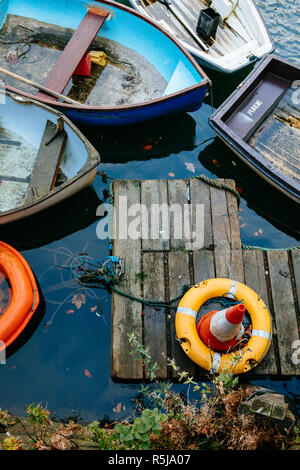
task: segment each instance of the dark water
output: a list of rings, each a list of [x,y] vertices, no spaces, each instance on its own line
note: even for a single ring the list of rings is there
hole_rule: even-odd
[[[78,253],[85,252],[97,259],[108,255],[108,242],[98,240],[96,236],[96,210],[108,187],[98,175],[93,186],[58,207],[30,220],[1,229],[1,240],[8,242],[21,251],[30,264],[39,282],[44,298],[39,312],[24,335],[10,348],[6,366],[0,365],[0,407],[22,415],[27,405],[33,402],[41,402],[59,416],[79,415],[83,419],[101,419],[106,413],[111,418],[128,416],[139,387],[135,384],[114,384],[110,377],[110,296],[104,291],[80,291],[70,278],[70,271],[56,268],[56,264],[68,264]],[[281,197],[243,165],[213,134],[208,124],[208,118],[211,112],[211,103],[208,98],[201,110],[195,113],[178,116],[135,128],[115,130],[82,129],[102,155],[102,163],[98,169],[118,178],[183,178],[202,173],[210,177],[222,177],[235,179],[242,196],[240,217],[242,242],[267,247],[287,247],[300,243],[300,227],[299,208]],[[278,54],[294,62],[298,60],[300,40],[296,22],[299,17],[299,6],[292,0],[278,2],[268,1],[258,3],[275,41]],[[218,107],[245,77],[249,70],[228,77],[207,69],[207,73],[213,82],[214,107]],[[287,381],[261,380],[260,384],[299,398],[299,380],[292,379]],[[122,412],[117,416],[113,411],[113,407],[122,402]],[[95,294],[100,299],[102,312],[98,309]]]

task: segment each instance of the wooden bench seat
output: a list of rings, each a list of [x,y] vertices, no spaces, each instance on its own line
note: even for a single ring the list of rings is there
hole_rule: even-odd
[[[95,8],[89,8],[85,16],[60,56],[43,85],[48,88],[58,93],[62,93],[67,85],[79,64],[86,54],[90,45],[98,33],[101,27],[109,14],[108,12]],[[54,101],[58,101],[58,99],[43,92],[39,91],[36,96],[37,98],[48,99]]]
[[[24,205],[32,203],[37,199],[46,195],[54,188],[58,171],[62,158],[64,152],[67,139],[67,133],[63,130],[57,135],[57,126],[48,119],[38,152],[28,188],[26,196],[24,201]]]

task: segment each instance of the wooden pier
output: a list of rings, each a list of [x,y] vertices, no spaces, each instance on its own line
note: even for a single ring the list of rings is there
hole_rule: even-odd
[[[273,322],[273,337],[270,349],[263,362],[244,376],[295,376],[300,374],[300,351],[300,343],[295,343],[299,338],[300,274],[300,250],[290,251],[281,250],[271,251],[243,250],[241,243],[237,200],[235,195],[228,191],[211,186],[195,177],[189,180],[168,180],[122,181],[114,183],[113,255],[125,257],[125,273],[117,287],[128,294],[145,299],[166,300],[172,299],[180,295],[184,285],[192,285],[208,278],[223,277],[243,282],[257,292],[262,298],[270,310]],[[176,376],[167,365],[166,356],[173,358],[178,366],[198,379],[207,377],[207,372],[192,362],[181,349],[175,333],[175,316],[176,310],[146,306],[115,293],[112,297],[112,312],[111,375],[116,380],[142,380],[146,378],[141,361],[135,359],[131,352],[128,340],[128,333],[134,333],[141,342],[149,348],[152,358],[158,365],[158,376],[163,379],[168,378],[176,380]],[[135,239],[118,237],[120,218],[124,217],[124,200],[128,209],[134,204],[142,203],[150,210],[152,204],[177,204],[182,207],[185,203],[194,207],[198,204],[204,204],[204,243],[201,249],[186,248],[186,242],[175,237],[176,221],[170,217],[169,238],[152,240],[142,231],[142,235]],[[214,180],[228,185],[234,188],[234,182],[230,180]]]

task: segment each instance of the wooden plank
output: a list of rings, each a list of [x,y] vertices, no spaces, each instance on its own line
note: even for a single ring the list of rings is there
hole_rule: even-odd
[[[128,339],[128,334],[134,333],[138,339],[142,342],[142,305],[138,303],[117,294],[113,292],[112,297],[112,344],[111,375],[119,379],[143,379],[143,366],[141,361],[134,358],[130,353],[130,349]],[[141,283],[140,278],[136,275],[141,272],[141,239],[120,238],[118,229],[120,225],[119,217],[120,204],[126,203],[127,211],[131,205],[140,203],[140,185],[136,182],[123,181],[114,183],[114,233],[113,254],[116,256],[125,256],[125,273],[118,285],[118,289],[134,296],[141,297]],[[123,209],[120,215],[126,216]]]
[[[62,93],[72,76],[77,67],[88,50],[90,45],[108,16],[108,12],[92,8],[88,10],[88,11],[70,40],[57,61],[43,85],[48,88],[57,92]],[[39,98],[45,98],[54,101],[58,99],[42,92],[38,92],[36,96]]]
[[[262,299],[269,309],[268,294],[267,290],[266,273],[264,263],[263,253],[260,251],[256,251],[244,251],[243,256],[245,275],[245,281],[246,285],[253,289]],[[269,351],[267,355],[260,365],[253,369],[253,374],[266,375],[264,374],[277,375],[277,370],[275,353],[274,342],[274,336]],[[274,324],[274,318],[273,320],[273,326]]]
[[[242,256],[242,249],[232,249],[232,244],[230,218],[228,211],[226,191],[212,187],[210,188],[211,196],[212,224],[215,249],[215,257],[216,277],[233,279],[244,283],[244,276]]]
[[[170,211],[170,245],[171,249],[185,249],[189,243],[190,240],[185,239],[184,235],[184,231],[187,227],[186,222],[184,222],[184,206],[188,206],[188,197],[189,189],[187,181],[183,180],[168,180],[168,199]],[[189,219],[190,226],[191,228],[191,216]]]
[[[206,250],[199,250],[201,251],[194,252],[193,255],[194,279],[195,284],[207,279],[212,279],[216,277],[215,274],[214,259],[212,251]]]
[[[183,285],[190,285],[189,266],[189,254],[181,251],[170,252],[168,261],[169,269],[169,294],[171,299],[176,297],[181,294],[181,292]],[[189,375],[194,377],[199,374],[199,367],[185,354],[176,338],[175,321],[175,315],[176,311],[172,309],[171,318],[171,358],[175,360],[176,365],[182,370],[187,371]],[[175,379],[178,375],[172,371],[172,375]],[[176,307],[176,304],[172,305]]]
[[[240,227],[238,215],[238,205],[236,196],[232,192],[226,191],[227,208],[228,212],[230,229],[231,237],[231,250],[241,250],[242,246],[240,232]],[[225,179],[226,184],[236,190],[235,182],[233,180]]]
[[[197,229],[195,219],[195,207],[199,204],[204,204],[204,239],[203,248],[212,248],[213,242],[212,230],[211,209],[210,193],[210,189],[209,185],[202,181],[197,179],[190,179],[190,194],[191,204],[193,209],[192,216],[192,227],[193,233]]]
[[[293,266],[295,283],[297,294],[298,309],[300,306],[300,250],[292,250],[291,253],[292,260]]]
[[[147,180],[141,182],[141,203],[146,207],[148,216],[148,226],[142,225],[142,246],[143,250],[169,250],[170,246],[169,221],[167,180]]]
[[[293,363],[292,358],[293,351],[292,346],[294,341],[299,340],[299,334],[292,286],[291,275],[289,268],[287,251],[279,250],[277,251],[268,251],[267,254],[272,292],[273,303],[278,339],[278,344],[280,357],[281,373],[284,375],[298,375],[300,372],[300,366]]]
[[[32,203],[37,199],[48,194],[54,187],[58,171],[65,148],[67,138],[67,134],[64,130],[60,133],[47,145],[47,144],[55,135],[57,127],[53,122],[47,121],[46,125],[34,166],[24,203],[24,205]]]
[[[166,313],[165,308],[159,307],[152,307],[144,305],[144,345],[149,348],[150,353],[152,360],[157,362],[158,367],[157,372],[157,377],[162,378],[167,378],[167,362],[166,364],[167,350],[166,321]],[[157,300],[161,301],[165,300],[164,265],[164,253],[143,253],[143,272],[148,276],[143,280],[144,299],[149,300]]]

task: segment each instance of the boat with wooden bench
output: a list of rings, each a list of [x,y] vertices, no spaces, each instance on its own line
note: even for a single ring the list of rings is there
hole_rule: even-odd
[[[1,102],[0,109],[0,225],[16,221],[27,216],[35,214],[71,196],[92,183],[96,175],[97,167],[100,161],[100,156],[88,141],[64,115],[42,104],[21,96],[12,94],[1,90],[0,95]]]
[[[300,139],[300,103],[299,96],[300,68],[274,55],[269,55],[246,79],[218,110],[210,117],[210,124],[217,135],[245,162],[263,178],[288,197],[300,203],[300,155],[299,151]]]
[[[199,61],[205,65],[226,73],[232,73],[251,64],[274,50],[274,45],[258,8],[253,0],[129,0],[135,9],[158,22],[164,29],[172,33],[191,54]]]
[[[83,124],[102,125],[120,125],[136,123],[177,112],[193,111],[200,108],[209,82],[205,74],[197,63],[177,40],[155,23],[124,5],[106,0],[87,2],[81,0],[60,2],[55,0],[38,4],[33,0],[25,0],[21,3],[16,0],[10,0],[0,4],[0,55],[1,77],[5,80],[7,89],[51,105],[68,116],[72,120]]]

